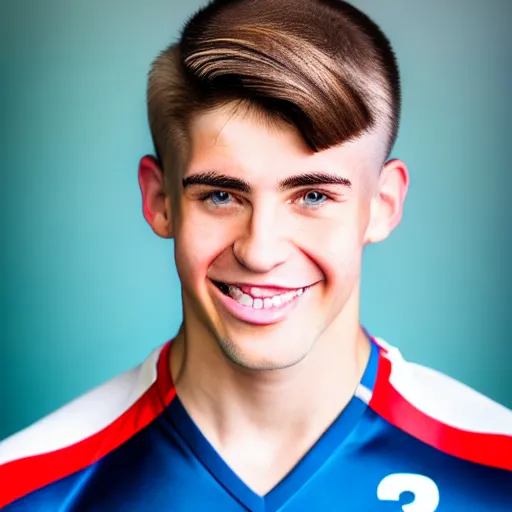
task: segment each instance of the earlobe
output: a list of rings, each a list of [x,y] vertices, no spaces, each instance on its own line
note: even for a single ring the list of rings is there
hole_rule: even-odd
[[[403,161],[394,159],[387,162],[382,170],[379,178],[378,189],[377,193],[372,200],[370,221],[366,233],[365,242],[366,244],[379,242],[387,238],[392,231],[397,227],[401,220],[403,212],[403,206],[407,193],[409,182],[409,175],[407,167]]]
[[[166,192],[163,172],[157,160],[153,156],[147,155],[140,160],[138,174],[139,185],[142,195],[142,203],[144,217],[155,233],[162,238],[173,238],[172,227],[170,202]]]

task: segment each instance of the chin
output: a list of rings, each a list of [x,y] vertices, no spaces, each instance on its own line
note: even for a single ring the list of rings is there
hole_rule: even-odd
[[[225,356],[236,365],[249,370],[277,370],[291,367],[299,363],[308,355],[312,348],[311,338],[303,338],[303,342],[293,335],[280,333],[280,329],[273,333],[264,332],[267,328],[257,327],[251,335],[225,335],[217,338],[218,343]],[[293,340],[292,344],[283,340]],[[308,345],[304,342],[308,339]]]

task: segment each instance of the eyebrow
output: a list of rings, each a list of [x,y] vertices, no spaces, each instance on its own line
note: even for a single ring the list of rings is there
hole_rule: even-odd
[[[307,173],[289,177],[279,182],[279,188],[282,190],[286,190],[300,187],[320,185],[342,185],[350,188],[353,184],[348,179],[334,174],[319,172],[315,173]]]
[[[251,189],[250,184],[242,179],[221,174],[214,171],[194,174],[188,177],[184,178],[182,182],[183,188],[185,188],[196,185],[200,185],[207,186],[230,189],[242,192],[249,193]]]
[[[197,173],[183,179],[182,182],[183,188],[199,185],[229,189],[247,193],[251,192],[251,187],[248,182],[239,178],[229,176],[213,171],[202,173]],[[300,187],[323,185],[342,185],[349,188],[353,185],[348,179],[337,175],[328,173],[317,172],[315,173],[306,173],[286,178],[278,183],[278,188],[283,191]]]

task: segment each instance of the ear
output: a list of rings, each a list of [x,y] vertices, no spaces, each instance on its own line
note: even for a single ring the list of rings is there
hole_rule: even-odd
[[[171,210],[169,198],[166,192],[163,172],[160,167],[158,161],[150,155],[146,155],[140,160],[138,174],[139,185],[141,190],[143,203],[143,214],[146,220],[156,234],[163,238],[172,238],[172,234]]]
[[[376,194],[372,199],[371,210],[371,218],[365,236],[365,244],[380,242],[388,237],[391,232],[397,227],[401,220],[403,212],[403,205],[407,194],[409,183],[409,174],[406,166],[404,162],[398,159],[394,159],[387,162],[381,171],[378,182]]]

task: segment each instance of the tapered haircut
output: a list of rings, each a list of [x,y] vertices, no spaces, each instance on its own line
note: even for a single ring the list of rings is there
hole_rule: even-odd
[[[178,42],[169,46],[154,60],[149,74],[147,95],[149,124],[157,156],[167,173],[186,164],[189,152],[188,127],[192,116],[229,103],[254,112],[261,120],[294,126],[312,151],[320,151],[356,138],[380,124],[385,125],[387,136],[386,145],[387,155],[391,151],[398,132],[401,97],[399,72],[395,56],[388,39],[373,21],[353,6],[341,0],[214,0],[191,17],[184,27]]]

